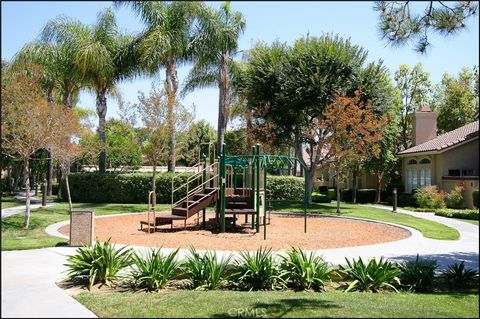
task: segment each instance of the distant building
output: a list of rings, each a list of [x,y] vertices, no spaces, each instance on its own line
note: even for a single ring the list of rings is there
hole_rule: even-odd
[[[412,121],[413,127],[413,146],[402,151],[398,155],[402,161],[402,179],[406,193],[411,193],[415,189],[435,184],[441,190],[448,192],[458,185],[464,186],[464,207],[473,208],[472,191],[479,188],[479,120],[441,135],[437,136],[437,113],[432,111],[428,108],[423,108],[419,111],[414,113]]]

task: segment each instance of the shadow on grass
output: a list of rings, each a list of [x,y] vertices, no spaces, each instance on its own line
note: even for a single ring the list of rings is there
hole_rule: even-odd
[[[292,298],[276,300],[271,302],[259,302],[240,308],[231,308],[226,313],[214,314],[210,317],[217,318],[248,317],[283,317],[294,311],[297,313],[302,313],[308,310],[313,311],[322,309],[337,308],[343,308],[330,301],[314,299],[306,297],[304,298]]]

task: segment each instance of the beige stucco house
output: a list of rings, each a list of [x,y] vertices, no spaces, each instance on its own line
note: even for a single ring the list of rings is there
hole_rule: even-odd
[[[413,189],[431,185],[437,185],[439,189],[448,192],[458,185],[464,185],[464,207],[473,208],[472,191],[479,188],[479,120],[473,122],[447,133],[437,136],[437,113],[425,108],[415,113],[412,120],[413,128],[413,146],[397,154],[402,159],[402,180],[405,186],[405,192],[410,194]]]

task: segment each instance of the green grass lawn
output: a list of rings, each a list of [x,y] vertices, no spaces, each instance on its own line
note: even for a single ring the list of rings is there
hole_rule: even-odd
[[[163,291],[151,293],[139,292],[115,293],[82,293],[74,298],[91,310],[99,317],[159,317],[168,318],[207,317],[211,318],[234,317],[330,317],[335,318],[368,317],[378,318],[382,317],[423,318],[441,317],[439,318],[468,317],[474,318],[479,316],[478,293],[437,293],[433,294],[405,293],[355,293],[331,292],[325,293],[285,291],[281,292],[196,291],[177,290],[179,291]]]
[[[2,209],[19,206],[25,205],[25,200],[19,200],[12,196],[2,196],[1,201],[1,207]]]
[[[30,226],[28,230],[23,229],[24,214],[19,214],[8,217],[2,220],[2,250],[30,249],[48,247],[68,244],[65,239],[50,236],[45,232],[45,228],[51,224],[69,219],[68,208],[68,203],[58,203],[54,206],[32,210],[31,214]],[[147,204],[115,204],[93,203],[80,203],[74,205],[74,209],[86,209],[93,210],[97,216],[102,215],[136,212],[143,212],[147,210]],[[164,204],[159,204],[156,211],[166,210],[170,210],[170,205]]]
[[[358,217],[359,218],[382,221],[407,226],[419,230],[425,237],[434,239],[447,240],[454,240],[458,239],[460,235],[456,229],[444,225],[437,222],[431,221],[400,213],[395,213],[385,210],[366,206],[351,204],[341,204],[341,211],[340,215],[336,215],[336,204],[332,203],[326,204],[314,204],[308,206],[307,213],[328,214],[338,216]],[[273,201],[273,211],[286,212],[303,212],[303,203],[296,201]]]

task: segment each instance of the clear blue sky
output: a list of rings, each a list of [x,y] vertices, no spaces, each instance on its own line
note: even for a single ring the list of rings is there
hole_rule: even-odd
[[[472,67],[479,63],[479,21],[477,16],[468,21],[468,30],[462,32],[458,35],[447,39],[435,36],[430,37],[433,47],[428,55],[423,56],[415,52],[409,47],[392,48],[380,39],[377,29],[377,14],[373,9],[373,2],[232,2],[232,8],[242,13],[246,19],[247,27],[239,42],[240,50],[249,49],[256,41],[261,40],[270,43],[275,40],[291,43],[297,38],[308,33],[313,37],[326,33],[337,33],[343,37],[350,37],[352,42],[368,49],[368,61],[383,59],[392,74],[400,64],[414,65],[420,61],[430,73],[431,82],[438,83],[445,72],[456,74],[463,67]],[[64,15],[78,19],[85,23],[94,23],[99,10],[112,5],[112,2],[1,2],[1,53],[2,59],[10,60],[23,45],[35,39],[47,21],[60,15]],[[187,105],[196,104],[196,119],[207,119],[216,129],[218,100],[218,90],[214,88],[194,91],[182,101]],[[148,93],[152,79],[143,78],[121,83],[119,86],[125,100],[136,103],[138,89]],[[121,29],[130,32],[136,32],[142,30],[142,25],[129,8],[120,8],[117,12],[117,23]],[[82,91],[80,105],[95,109],[95,99],[90,93]],[[116,102],[109,99],[107,117],[118,117]],[[181,68],[178,73],[181,81],[187,76],[189,66]],[[222,2],[208,3],[217,9]]]

